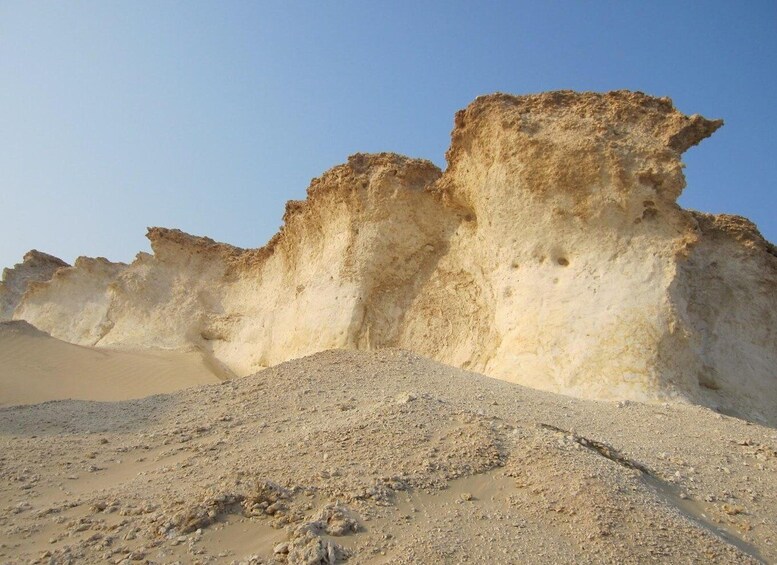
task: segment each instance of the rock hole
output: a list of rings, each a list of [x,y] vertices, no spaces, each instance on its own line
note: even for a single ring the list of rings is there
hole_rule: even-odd
[[[720,385],[712,378],[706,374],[700,374],[697,379],[700,387],[715,391],[720,390]]]
[[[200,336],[203,340],[208,341],[223,341],[227,338],[215,329],[205,329],[200,332]]]
[[[569,264],[569,260],[564,257],[560,257],[557,259],[557,263],[562,266],[568,266]]]

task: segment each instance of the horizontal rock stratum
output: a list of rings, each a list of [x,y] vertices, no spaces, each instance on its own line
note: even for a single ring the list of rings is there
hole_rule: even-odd
[[[0,292],[3,317],[26,320],[55,337],[78,344],[131,348],[200,349],[225,370],[238,376],[325,349],[404,348],[446,363],[537,388],[586,398],[689,401],[754,420],[777,424],[777,252],[745,218],[685,211],[675,203],[685,184],[681,154],[720,128],[722,121],[680,114],[670,100],[624,90],[602,94],[564,91],[525,96],[498,94],[481,97],[457,113],[445,173],[430,162],[391,154],[358,154],[311,182],[306,200],[288,202],[282,229],[261,249],[242,249],[169,229],[149,228],[153,254],[140,253],[130,265],[80,257],[71,268],[35,258],[5,272]]]

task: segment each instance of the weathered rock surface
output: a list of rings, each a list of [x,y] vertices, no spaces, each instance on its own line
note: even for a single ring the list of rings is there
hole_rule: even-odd
[[[763,422],[777,423],[777,252],[745,218],[712,216],[682,210],[675,202],[685,185],[681,153],[713,133],[723,123],[677,112],[670,100],[627,91],[600,94],[563,91],[529,96],[492,95],[481,97],[457,114],[444,174],[429,162],[390,154],[356,155],[312,182],[305,201],[288,203],[282,230],[263,248],[246,250],[158,227],[148,230],[154,255],[141,253],[130,266],[81,262],[60,271],[48,282],[30,286],[13,314],[64,340],[82,344],[127,347],[198,348],[232,373],[244,375],[292,358],[331,348],[370,349],[399,346],[444,362],[533,387],[589,398],[690,401]]]
[[[29,286],[34,283],[49,280],[58,269],[69,266],[67,263],[51,255],[35,250],[30,250],[23,258],[23,262],[16,265],[12,268],[3,268],[2,279],[0,283],[0,320],[9,319]]]

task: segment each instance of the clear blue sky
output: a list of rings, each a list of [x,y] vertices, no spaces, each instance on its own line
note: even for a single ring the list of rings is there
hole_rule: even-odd
[[[442,167],[455,112],[478,95],[495,91],[527,93],[556,89],[605,90],[624,88],[671,96],[680,110],[726,120],[725,128],[686,154],[688,187],[680,203],[703,211],[735,213],[751,217],[770,240],[777,241],[777,2],[687,1],[386,2],[326,1],[302,2],[0,1],[0,266],[11,266],[31,247],[71,260],[80,254],[126,261],[147,248],[145,226],[175,227],[245,247],[262,246],[279,227],[285,200],[303,198],[309,180],[356,152],[392,151],[430,159]]]

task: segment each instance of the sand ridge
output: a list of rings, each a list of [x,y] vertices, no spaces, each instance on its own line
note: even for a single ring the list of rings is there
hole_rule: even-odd
[[[191,386],[216,382],[220,380],[208,366],[202,355],[197,352],[163,351],[120,351],[75,345],[58,340],[22,321],[0,322],[0,405],[25,404],[64,399],[99,400],[106,401],[145,397],[152,394],[168,393]]]

